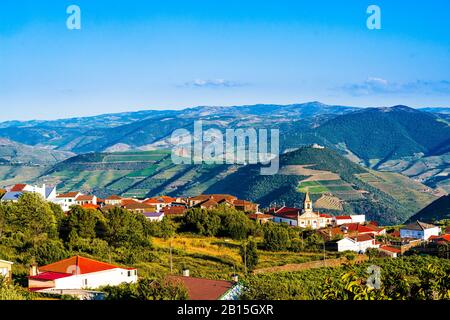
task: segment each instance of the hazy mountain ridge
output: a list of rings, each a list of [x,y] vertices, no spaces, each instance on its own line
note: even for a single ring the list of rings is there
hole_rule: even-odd
[[[446,195],[448,196],[443,196],[430,204],[411,217],[408,221],[411,222],[418,220],[432,223],[433,222],[438,221],[444,219],[450,219],[450,195]]]

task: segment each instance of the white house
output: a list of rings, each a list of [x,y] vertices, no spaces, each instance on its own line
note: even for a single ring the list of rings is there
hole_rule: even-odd
[[[8,261],[0,259],[0,281],[2,278],[11,279],[12,279],[12,268],[13,262]]]
[[[71,206],[77,205],[76,200],[80,195],[83,195],[79,192],[67,192],[69,193],[61,194],[57,195],[56,199],[54,202],[60,205],[63,211],[65,212],[69,211]]]
[[[333,224],[337,226],[341,225],[346,224],[352,223],[352,219],[351,216],[336,216],[334,217],[333,218]]]
[[[344,224],[357,223],[361,224],[365,222],[366,221],[365,216],[366,215],[347,215],[345,216],[334,216],[333,219],[333,224],[336,226],[342,225]]]
[[[108,197],[104,199],[105,205],[120,206],[122,203],[122,197],[115,195],[113,195]]]
[[[397,258],[401,253],[401,250],[397,248],[390,246],[384,245],[379,248],[379,252],[380,251],[389,256],[393,258]]]
[[[85,204],[97,205],[97,197],[94,195],[80,195],[75,199],[75,203],[80,206],[87,205]]]
[[[145,217],[149,220],[153,222],[158,222],[162,221],[164,217],[164,213],[162,212],[145,212],[147,213],[143,213]]]
[[[400,238],[411,238],[424,240],[428,240],[432,236],[438,236],[440,233],[440,228],[431,224],[424,223],[416,220],[416,222],[409,224],[404,227],[400,228]]]
[[[336,246],[335,248],[339,252],[348,251],[352,251],[360,253],[365,253],[368,248],[379,248],[379,244],[377,244],[375,240],[371,235],[367,234],[362,234],[364,235],[360,235],[353,237],[346,237],[342,239],[335,242]]]
[[[4,201],[13,201],[13,202],[17,201],[22,194],[28,192],[32,193],[36,193],[42,196],[42,198],[48,201],[54,202],[56,198],[56,186],[46,186],[44,183],[41,187],[37,186],[34,186],[26,184],[17,184],[10,187],[6,188],[6,192],[3,196],[1,200]]]
[[[75,256],[70,258],[41,267],[32,267],[29,278],[28,284],[29,290],[34,291],[46,290],[47,293],[50,290],[81,290],[96,289],[106,286],[115,286],[124,283],[137,283],[137,269],[131,268],[124,268],[114,265],[78,256]]]

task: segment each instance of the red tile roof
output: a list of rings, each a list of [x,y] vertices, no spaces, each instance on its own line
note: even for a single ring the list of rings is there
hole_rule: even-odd
[[[17,184],[13,186],[10,191],[13,192],[18,192],[23,191],[23,189],[28,185],[24,184]]]
[[[362,225],[358,223],[347,223],[349,224],[344,224],[341,226],[346,227],[347,227],[349,232],[368,233],[378,233],[384,229],[380,228],[379,228],[372,225]]]
[[[217,300],[233,287],[235,283],[229,281],[219,280],[214,280],[199,278],[179,276],[168,276],[168,280],[183,284],[186,288],[189,296],[189,300]]]
[[[78,197],[76,196],[80,193],[78,192],[69,192],[67,193],[58,195],[57,198],[73,198]]]
[[[380,249],[381,249],[395,253],[396,253],[400,254],[401,252],[401,250],[400,249],[389,246],[381,246]]]
[[[84,204],[81,206],[85,209],[99,209],[100,207],[99,205],[89,204]]]
[[[184,207],[180,206],[172,206],[170,207],[166,207],[162,209],[162,213],[163,211],[165,215],[182,215],[188,210]]]
[[[429,239],[430,240],[446,242],[450,242],[450,234],[445,234],[438,236],[434,235],[430,236]]]
[[[351,216],[336,216],[335,218],[338,220],[350,220],[352,219]]]
[[[130,210],[155,210],[155,207],[151,205],[145,203],[135,202],[134,203],[130,203],[123,205],[124,208]]]
[[[50,281],[58,279],[68,277],[73,275],[70,273],[66,273],[54,272],[48,271],[50,272],[43,272],[37,275],[33,276],[29,276],[29,279],[36,280],[46,281]]]
[[[257,220],[258,219],[272,219],[273,217],[272,215],[266,214],[260,214],[252,213],[247,216],[251,219]]]
[[[136,200],[132,199],[122,199],[121,202],[121,204],[125,206],[126,205],[139,203],[137,204],[141,203],[140,202]]]
[[[39,271],[45,272],[77,274],[85,274],[102,271],[118,268],[122,268],[121,267],[107,263],[98,261],[91,259],[79,256],[75,256],[70,258],[59,261],[42,267],[39,267]]]
[[[375,239],[371,236],[373,235],[367,234],[361,234],[363,235],[359,235],[355,237],[351,237],[358,242],[360,242],[371,241]]]
[[[144,203],[152,204],[156,204],[160,203],[169,204],[176,201],[176,199],[171,197],[165,196],[162,196],[158,197],[150,198],[144,201]]]
[[[91,195],[82,195],[78,196],[75,200],[78,201],[91,201],[93,200],[95,196]]]

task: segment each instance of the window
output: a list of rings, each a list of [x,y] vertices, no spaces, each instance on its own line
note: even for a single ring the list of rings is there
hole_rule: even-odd
[[[132,272],[130,271],[128,271],[128,277],[131,277],[132,276]]]
[[[87,279],[83,279],[83,286],[87,286],[88,282],[88,280]]]
[[[9,272],[8,273],[8,268],[0,268],[0,275],[5,277],[6,276],[7,276]]]

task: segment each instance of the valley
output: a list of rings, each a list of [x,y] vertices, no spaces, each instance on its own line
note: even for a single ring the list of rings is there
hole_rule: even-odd
[[[434,200],[450,191],[449,165],[450,127],[446,121],[447,114],[431,109],[423,111],[402,106],[364,109],[340,106],[330,106],[317,102],[284,106],[264,105],[225,107],[198,107],[175,111],[144,111],[48,121],[8,122],[0,123],[0,180],[3,186],[22,182],[56,184],[62,192],[76,190],[95,193],[102,198],[113,194],[142,198],[161,194],[190,196],[205,193],[228,193],[260,203],[265,206],[276,203],[295,205],[302,201],[304,193],[308,191],[323,210],[353,213],[371,211],[373,219],[387,224],[402,222]],[[221,130],[228,128],[276,128],[280,130],[281,143],[280,170],[275,176],[259,176],[259,165],[179,165],[172,163],[170,137],[173,130],[183,128],[192,131],[195,120],[202,120],[205,129],[214,128]],[[304,148],[314,143],[326,148]]]

